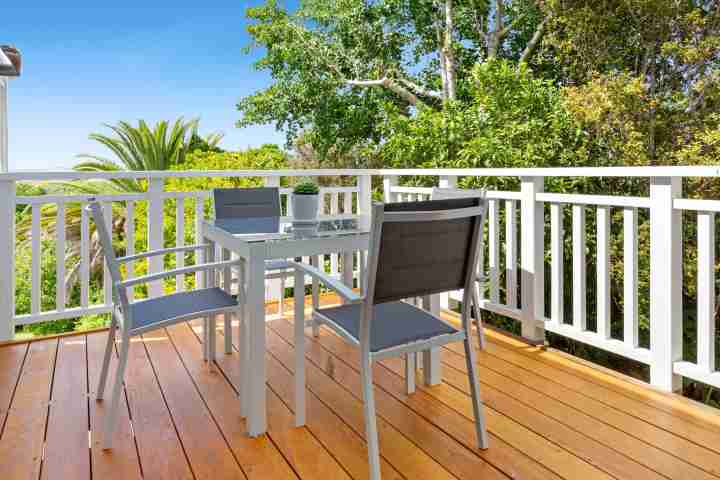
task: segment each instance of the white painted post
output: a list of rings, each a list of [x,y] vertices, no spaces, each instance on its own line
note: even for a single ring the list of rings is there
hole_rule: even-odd
[[[674,362],[682,359],[682,219],[681,212],[673,208],[673,200],[681,196],[682,184],[680,177],[657,177],[651,179],[650,184],[650,338],[652,361],[650,367],[650,383],[666,391],[675,391],[680,389],[682,385],[681,376],[674,374],[673,369]]]
[[[7,111],[9,82],[8,78],[0,77],[0,172],[6,172],[9,170],[8,147],[8,109]]]
[[[544,177],[521,177],[521,184],[521,301],[522,335],[526,340],[535,343],[543,343],[545,339],[544,326],[537,321],[544,318],[544,219],[543,204],[536,201],[536,195],[544,190]]]
[[[383,176],[383,203],[391,203],[393,200],[392,187],[397,186],[398,184],[398,176]]]
[[[715,214],[711,212],[698,212],[697,225],[698,256],[697,293],[697,364],[706,372],[713,372],[715,368],[715,339],[716,335],[715,320],[715,296],[716,292],[715,285]]]
[[[440,176],[438,182],[438,188],[457,188],[457,177],[453,176]],[[449,299],[450,301],[450,293],[446,292],[439,295],[440,308],[445,309],[450,309]]]
[[[148,222],[147,226],[148,232],[148,250],[155,250],[162,249],[164,244],[163,221],[163,211],[164,199],[163,195],[164,187],[164,178],[150,178],[148,181]],[[163,284],[161,279],[150,283],[148,287],[148,293],[151,298],[163,296]],[[149,274],[161,272],[163,269],[163,256],[157,256],[149,259]]]
[[[15,303],[15,181],[0,180],[0,258],[4,259],[0,264],[0,341],[12,340],[14,336],[15,324],[14,325]]]
[[[282,315],[284,295],[284,281],[278,278],[276,279],[266,280],[267,287],[265,290],[265,297],[267,301],[271,301],[277,299],[278,303],[278,312]],[[267,187],[273,187],[280,188],[280,177],[273,176],[263,178],[264,185]]]
[[[358,189],[358,215],[370,215],[372,208],[372,175],[361,175],[357,177]]]
[[[439,182],[438,184],[439,188],[457,188],[457,177],[455,176],[440,176],[439,178]]]

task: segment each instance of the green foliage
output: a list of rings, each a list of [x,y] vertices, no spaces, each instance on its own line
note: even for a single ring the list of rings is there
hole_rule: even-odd
[[[293,194],[304,195],[315,195],[319,194],[319,188],[317,184],[311,181],[307,180],[308,181],[303,181],[298,183],[294,185],[293,190]]]

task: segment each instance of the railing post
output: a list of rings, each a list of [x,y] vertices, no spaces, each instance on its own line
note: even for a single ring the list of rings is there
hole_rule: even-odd
[[[392,190],[393,187],[398,185],[398,176],[383,176],[383,203],[390,203],[393,201]]]
[[[660,177],[650,179],[650,341],[652,356],[652,362],[650,368],[650,380],[651,384],[665,391],[676,391],[682,387],[681,376],[674,374],[673,370],[674,362],[682,359],[682,219],[680,210],[674,210],[674,199],[680,197],[682,192],[682,179],[678,177]]]
[[[533,343],[542,343],[545,339],[544,327],[538,321],[544,318],[544,219],[543,204],[536,201],[536,195],[544,191],[544,177],[521,177],[521,302],[522,336],[527,340]]]
[[[439,188],[456,188],[457,186],[457,177],[455,176],[440,176],[439,178],[439,182],[438,184]]]
[[[0,264],[0,342],[14,339],[15,289],[15,181],[0,180],[0,256],[3,260]]]
[[[457,176],[440,176],[438,182],[438,188],[457,188]],[[450,309],[450,294],[448,291],[437,296],[432,296],[431,298],[436,300],[439,304],[438,309]]]
[[[162,249],[164,245],[163,221],[164,191],[164,179],[161,177],[151,177],[148,181],[148,211],[147,215],[148,229],[148,250],[153,250]],[[148,293],[151,298],[155,297],[159,297],[163,295],[163,283],[161,279],[150,283],[148,287]],[[160,256],[149,258],[149,274],[156,273],[163,271],[163,262],[164,258]]]
[[[266,280],[266,284],[267,288],[265,289],[266,301],[271,301],[277,299],[278,303],[278,312],[282,315],[282,306],[281,304],[284,298],[284,293],[283,291],[285,282],[278,279],[273,279],[269,280]],[[265,187],[280,187],[280,177],[276,176],[270,176],[268,177],[263,177],[263,182]],[[289,195],[287,200],[289,205],[291,201]]]
[[[358,213],[362,215],[370,215],[372,208],[372,175],[360,175],[357,179],[359,193],[358,194]]]

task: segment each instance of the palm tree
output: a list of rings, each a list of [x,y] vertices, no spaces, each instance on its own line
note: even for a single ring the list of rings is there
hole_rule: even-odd
[[[139,120],[137,128],[124,120],[115,125],[104,125],[116,134],[112,136],[96,133],[91,134],[89,138],[100,143],[113,153],[116,158],[112,160],[100,155],[82,154],[77,157],[86,160],[73,167],[77,171],[100,172],[125,171],[156,171],[167,170],[184,162],[187,154],[191,147],[192,140],[197,137],[198,119],[187,121],[180,117],[170,126],[169,121],[160,121],[152,128],[143,120]],[[120,192],[144,192],[146,187],[140,181],[124,179],[108,181]]]

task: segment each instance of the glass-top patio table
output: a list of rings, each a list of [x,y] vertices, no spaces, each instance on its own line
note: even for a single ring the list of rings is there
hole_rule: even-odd
[[[212,256],[216,245],[220,246],[228,257],[230,252],[245,260],[242,271],[246,281],[244,316],[245,322],[241,322],[240,329],[241,371],[244,377],[240,383],[240,401],[242,415],[247,417],[248,431],[253,438],[266,432],[266,379],[265,356],[266,351],[265,328],[265,285],[266,261],[338,253],[343,255],[343,265],[353,265],[352,254],[358,251],[367,251],[370,237],[370,217],[361,215],[344,218],[323,219],[313,224],[294,224],[290,217],[270,217],[205,220],[202,224],[202,235],[205,242],[214,246],[208,250]],[[426,379],[439,379],[439,361],[435,360],[437,352],[426,354]],[[352,272],[343,272],[343,282],[352,286]],[[229,289],[230,283],[225,281],[224,288]],[[214,275],[208,275],[209,280],[214,282]],[[304,318],[295,320],[304,322]],[[295,352],[299,355],[305,352]]]

